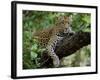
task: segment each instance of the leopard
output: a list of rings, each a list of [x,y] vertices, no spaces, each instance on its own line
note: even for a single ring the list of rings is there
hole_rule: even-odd
[[[64,16],[60,16],[56,18],[56,22],[53,27],[47,28],[40,31],[38,31],[33,34],[33,38],[34,36],[38,41],[41,46],[45,48],[46,48],[48,56],[50,56],[50,58],[51,58],[53,62],[52,62],[54,67],[56,68],[59,67],[60,63],[60,59],[59,58],[55,52],[55,47],[56,47],[58,42],[59,42],[64,38],[63,35],[65,34],[72,33],[76,33],[72,30],[71,26],[72,22],[72,16],[68,16],[62,15]]]

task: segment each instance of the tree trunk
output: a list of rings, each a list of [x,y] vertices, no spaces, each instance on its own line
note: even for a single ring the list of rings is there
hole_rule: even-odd
[[[89,32],[83,32],[79,31],[81,32],[76,32],[75,34],[71,34],[69,37],[65,36],[64,39],[58,44],[62,44],[58,46],[57,46],[55,50],[55,52],[59,57],[60,59],[64,57],[68,56],[75,53],[76,51],[83,47],[88,45],[89,43],[90,45],[91,39],[91,33]],[[47,55],[47,52],[44,52],[42,57],[41,60],[41,61],[44,62],[42,65],[43,68],[44,66],[47,67],[52,67],[52,62],[51,58]]]

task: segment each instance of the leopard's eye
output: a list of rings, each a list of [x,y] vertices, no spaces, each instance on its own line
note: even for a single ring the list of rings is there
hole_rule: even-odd
[[[64,24],[63,20],[61,23]]]
[[[70,22],[66,22],[69,24],[70,24]]]

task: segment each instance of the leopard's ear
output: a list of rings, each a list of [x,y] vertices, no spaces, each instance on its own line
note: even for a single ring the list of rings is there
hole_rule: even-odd
[[[57,23],[61,20],[61,16],[57,16],[55,19],[56,24]]]
[[[58,16],[56,16],[55,19],[56,22],[58,20]]]
[[[57,21],[61,19],[61,16],[57,16],[56,19]]]
[[[68,16],[64,16],[64,18],[65,20],[69,18]]]

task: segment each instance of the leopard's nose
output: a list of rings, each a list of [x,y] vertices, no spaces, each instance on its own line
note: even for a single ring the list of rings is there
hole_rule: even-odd
[[[67,33],[68,31],[68,29],[64,29],[64,33]]]

